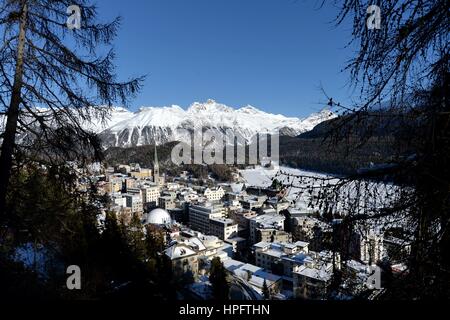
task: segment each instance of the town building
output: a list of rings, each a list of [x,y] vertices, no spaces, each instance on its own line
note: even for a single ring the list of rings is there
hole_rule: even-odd
[[[118,177],[111,177],[108,182],[107,180],[103,188],[104,192],[108,193],[116,193],[121,191],[122,189],[122,185],[123,183],[122,178]]]
[[[238,233],[240,237],[243,237],[248,239],[250,235],[250,221],[251,219],[256,217],[257,213],[253,211],[240,209],[242,210],[232,211],[229,212],[229,217],[235,221],[238,225]]]
[[[169,225],[173,222],[169,214],[166,210],[159,208],[157,208],[152,210],[152,211],[145,215],[144,224],[151,224],[160,226]]]
[[[178,243],[174,244],[164,251],[165,255],[168,256],[171,261],[172,265],[172,269],[175,276],[180,276],[188,272],[192,272],[193,275],[197,275],[199,270],[199,263],[198,252],[188,244],[184,243]]]
[[[278,199],[278,197],[272,197],[268,199],[267,199],[266,203],[274,209],[277,214],[279,214],[281,211],[286,210],[289,208],[290,204],[291,203],[283,198],[282,199]]]
[[[255,234],[255,241],[276,242],[291,242],[292,240],[292,236],[289,232],[283,231],[285,230],[273,229],[257,228]]]
[[[278,294],[281,291],[283,282],[281,277],[264,270],[260,267],[247,263],[231,259],[227,259],[223,261],[223,263],[225,268],[232,274],[240,278],[245,283],[249,285],[262,297],[263,295],[263,288],[265,282],[271,296]]]
[[[147,184],[143,186],[140,189],[142,193],[142,199],[144,204],[153,203],[157,204],[160,195],[160,191],[159,186],[155,185],[157,184],[153,184],[151,185]]]
[[[132,171],[128,174],[132,177],[136,179],[146,179],[152,177],[152,171],[151,169],[141,168],[137,171]]]
[[[129,178],[124,179],[123,183],[123,187],[125,191],[125,192],[129,192],[128,190],[131,188],[136,188],[136,181],[138,181],[134,178],[129,177]]]
[[[160,196],[158,199],[158,205],[159,207],[164,209],[167,210],[175,209],[176,207],[176,199],[173,197],[169,195],[165,195],[167,196]]]
[[[298,299],[319,300],[326,299],[329,292],[329,286],[330,286],[333,273],[333,265],[330,263],[318,263],[314,261],[308,261],[306,264],[294,267],[293,274],[293,287],[294,297]]]
[[[383,238],[383,246],[386,255],[392,263],[399,263],[406,260],[404,259],[411,254],[411,240],[406,240],[391,236],[387,236]]]
[[[223,240],[227,240],[238,235],[238,226],[232,219],[222,218],[210,218],[209,223],[209,234],[214,235],[218,237]]]
[[[250,244],[254,244],[258,242],[263,241],[271,242],[276,241],[275,236],[279,235],[284,238],[284,223],[285,217],[281,215],[273,214],[263,214],[250,219],[250,225],[249,223],[250,231]],[[260,232],[263,230],[267,230],[267,232]],[[283,232],[279,233],[275,231],[283,231]]]
[[[142,199],[140,194],[123,194],[123,196],[126,200],[126,206],[131,209],[133,213],[140,212],[144,211],[143,210],[143,206]]]
[[[244,197],[244,199],[240,201],[243,208],[247,210],[252,210],[257,209],[262,207],[264,203],[267,199],[267,196],[263,195],[259,196],[248,196]]]
[[[331,226],[325,222],[321,221],[316,218],[303,215],[304,216],[298,216],[291,219],[292,224],[291,233],[292,231],[293,240],[297,241],[297,240],[309,242],[311,250],[321,250],[326,243],[331,243],[332,238],[333,234],[333,230]]]
[[[292,272],[295,265],[301,265],[305,263],[305,259],[310,258],[307,255],[309,251],[308,248],[308,243],[300,241],[294,243],[278,242],[273,243],[263,242],[258,243],[253,246],[255,254],[255,264],[267,270],[277,271],[277,273],[284,275],[288,277],[292,277]]]
[[[201,203],[194,205],[189,206],[189,223],[192,228],[203,233],[208,234],[210,230],[209,231],[210,225],[210,218],[224,218],[224,208],[222,204]]]
[[[210,188],[206,188],[203,193],[204,197],[209,201],[220,201],[225,195],[225,190],[220,186],[221,187]]]

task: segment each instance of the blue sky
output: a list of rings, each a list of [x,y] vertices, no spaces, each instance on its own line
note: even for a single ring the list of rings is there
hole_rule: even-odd
[[[117,55],[117,71],[121,79],[144,74],[148,75],[143,91],[131,103],[130,108],[134,110],[141,106],[159,106],[177,104],[185,108],[195,101],[205,101],[210,98],[234,107],[250,104],[268,112],[301,117],[320,110],[325,99],[319,88],[322,84],[329,95],[340,101],[348,102],[352,92],[348,87],[348,73],[340,72],[353,53],[349,48],[345,48],[350,36],[350,26],[335,27],[331,22],[337,13],[337,9],[329,5],[317,11],[317,0],[97,0],[99,19],[106,20],[118,15],[123,16],[122,26],[114,45]]]

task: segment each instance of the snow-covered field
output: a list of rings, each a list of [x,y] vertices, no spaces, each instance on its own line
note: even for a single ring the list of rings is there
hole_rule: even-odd
[[[289,185],[295,180],[292,178],[288,178],[287,174],[307,177],[311,177],[311,183],[317,186],[317,183],[312,182],[316,177],[327,178],[332,178],[325,175],[282,166],[271,169],[267,169],[258,165],[255,169],[247,169],[239,171],[243,179],[246,186],[267,187],[271,185],[274,177],[285,185]],[[286,196],[286,200],[293,201],[293,207],[302,210],[308,209],[308,204],[311,197],[309,194],[302,193],[300,188],[295,186],[298,183],[294,183],[294,185],[288,188],[288,192]],[[307,186],[306,181],[301,185],[305,187]],[[338,180],[332,180],[335,184]],[[309,208],[312,209],[319,209],[317,208]]]
[[[269,187],[272,183],[272,179],[280,172],[294,175],[312,177],[312,178],[317,177],[328,178],[332,177],[323,174],[306,171],[282,166],[280,167],[276,166],[276,167],[272,169],[268,169],[258,166],[254,169],[247,169],[239,171],[245,182],[248,185],[263,187]],[[279,175],[277,179],[287,184],[287,179]]]
[[[292,207],[301,210],[319,210],[324,209],[324,205],[322,201],[318,201],[319,197],[323,198],[324,194],[324,190],[329,190],[328,194],[333,195],[329,202],[333,211],[344,215],[350,212],[353,214],[370,212],[375,214],[379,209],[391,206],[401,195],[401,190],[397,186],[387,183],[378,183],[367,181],[353,182],[355,181],[347,182],[335,195],[330,191],[339,184],[342,180],[328,175],[310,172],[287,167],[276,167],[273,169],[267,169],[259,166],[254,169],[239,170],[239,172],[246,186],[269,187],[272,183],[274,177],[288,187],[288,192],[285,198],[292,202]]]

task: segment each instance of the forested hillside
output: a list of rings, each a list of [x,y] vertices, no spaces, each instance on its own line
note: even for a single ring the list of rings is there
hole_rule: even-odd
[[[282,136],[280,140],[280,157],[282,164],[301,169],[337,174],[350,174],[382,164],[386,164],[394,161],[401,157],[407,157],[415,152],[415,141],[419,134],[419,124],[413,115],[391,116],[387,110],[372,112],[361,122],[350,120],[344,116],[321,123],[312,130],[295,137]],[[336,132],[338,127],[342,137],[332,133]]]

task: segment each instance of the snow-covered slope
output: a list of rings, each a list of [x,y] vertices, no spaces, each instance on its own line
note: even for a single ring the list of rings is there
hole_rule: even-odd
[[[257,133],[264,133],[294,136],[313,129],[317,124],[335,117],[331,111],[325,109],[304,119],[266,113],[252,106],[247,106],[235,109],[211,100],[204,103],[195,102],[187,110],[175,105],[168,107],[143,107],[134,113],[122,107],[111,107],[109,116],[101,122],[100,117],[96,118],[94,109],[90,122],[85,121],[81,123],[86,129],[99,134],[103,141],[105,147],[117,146],[126,147],[150,144],[161,144],[173,141],[191,141],[192,133],[200,135],[204,130],[209,129],[222,134],[227,134],[227,142],[234,142],[234,136],[242,138],[249,142]],[[37,107],[36,112],[42,114],[49,114],[51,120],[51,111]],[[0,133],[4,128],[5,117],[0,115]],[[23,121],[28,122],[34,120],[25,113],[21,116]]]
[[[89,123],[84,124],[85,129],[98,133],[99,133],[115,125],[120,122],[127,120],[133,117],[134,113],[122,107],[114,107],[110,109],[110,114],[102,122],[99,118],[95,118]]]
[[[333,113],[327,110],[313,114],[305,119],[293,118],[267,113],[250,106],[235,109],[211,100],[204,103],[193,103],[187,110],[175,105],[168,107],[142,107],[135,114],[121,108],[114,110],[108,128],[102,131],[98,127],[92,129],[100,134],[106,146],[118,146],[123,147],[150,144],[160,144],[172,141],[186,141],[190,140],[189,131],[209,129],[223,133],[230,128],[234,135],[241,136],[248,141],[258,133],[277,133],[294,136],[309,130],[321,122],[336,117]]]

